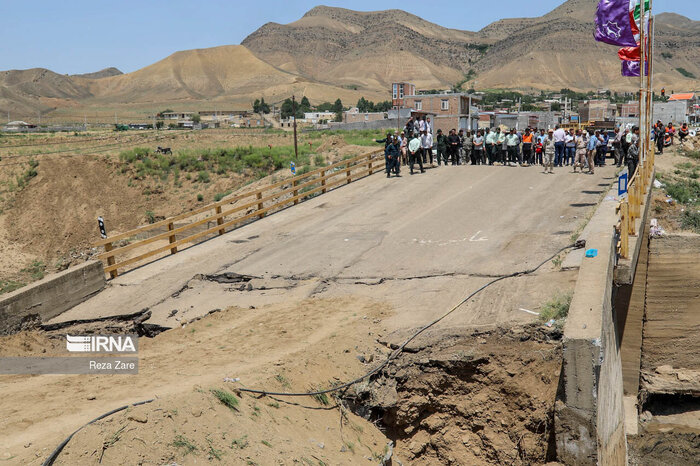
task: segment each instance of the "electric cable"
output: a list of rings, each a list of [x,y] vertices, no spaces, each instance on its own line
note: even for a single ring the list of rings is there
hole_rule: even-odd
[[[497,277],[483,285],[463,299],[444,314],[414,332],[379,365],[363,375],[345,383],[328,389],[305,392],[277,392],[241,387],[235,388],[239,391],[267,396],[281,396],[296,397],[321,395],[345,389],[379,372],[400,355],[408,344],[424,332],[446,318],[471,299],[485,289],[501,280],[534,273],[548,262],[567,249],[579,249],[584,248],[586,244],[585,240],[578,240],[576,243],[563,247],[533,268]],[[42,464],[42,466],[52,466],[55,460],[74,435],[87,426],[118,412],[133,406],[137,406],[149,403],[156,399],[151,399],[117,408],[98,417],[83,425],[67,437]]]
[[[51,466],[63,449],[72,438],[76,434],[84,428],[94,423],[111,415],[131,407],[142,405],[153,402],[155,398],[146,400],[123,406],[112,410],[96,418],[85,424],[69,435],[52,453],[42,464],[42,466]]]
[[[379,372],[402,353],[407,345],[421,334],[447,317],[468,301],[485,289],[494,284],[502,280],[533,273],[567,249],[580,249],[585,247],[585,240],[578,240],[576,243],[565,246],[540,263],[535,267],[531,269],[500,276],[483,285],[469,295],[442,315],[419,329],[410,336],[379,365],[363,375],[345,383],[327,389],[314,391],[290,393],[291,392],[275,392],[264,390],[241,387],[236,388],[238,391],[257,394],[265,396],[286,396],[291,397],[312,396],[325,394],[345,389]]]

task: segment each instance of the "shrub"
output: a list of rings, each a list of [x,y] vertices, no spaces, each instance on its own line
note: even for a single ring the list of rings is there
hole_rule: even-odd
[[[572,291],[564,293],[556,293],[551,299],[547,301],[541,306],[539,318],[543,321],[555,320],[559,320],[567,317],[573,295]]]
[[[203,170],[202,170],[200,171],[199,171],[197,180],[200,182],[207,183],[211,182],[209,173]]]
[[[668,182],[665,188],[667,193],[675,200],[682,204],[688,204],[695,205],[700,203],[700,182],[693,180],[682,180],[675,182]]]
[[[691,72],[681,67],[676,68],[676,69],[679,73],[685,77],[693,79],[696,79],[696,76]]]
[[[685,211],[681,219],[682,228],[691,230],[697,233],[700,233],[700,213],[698,212]]]
[[[197,194],[197,200],[198,202],[202,202],[204,200],[204,196],[201,194]]]

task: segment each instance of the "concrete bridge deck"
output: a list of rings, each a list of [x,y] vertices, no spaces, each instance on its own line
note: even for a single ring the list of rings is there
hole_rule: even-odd
[[[614,166],[598,169],[595,175],[574,174],[569,167],[557,169],[555,175],[543,174],[540,167],[459,166],[439,168],[411,176],[405,168],[401,178],[386,179],[382,174],[372,176],[273,215],[178,254],[147,265],[112,280],[103,292],[52,320],[56,322],[129,314],[148,308],[152,311],[151,323],[172,327],[215,309],[235,305],[244,307],[313,296],[362,295],[389,302],[397,311],[392,325],[395,329],[411,327],[431,319],[458,301],[465,291],[477,288],[491,275],[507,273],[531,267],[570,242],[572,234],[584,222],[616,177]],[[577,271],[560,272],[551,267],[536,275],[502,282],[485,293],[451,324],[480,325],[529,321],[536,317],[519,309],[533,309],[559,288],[573,289]],[[211,277],[231,272],[257,277],[241,288]]]

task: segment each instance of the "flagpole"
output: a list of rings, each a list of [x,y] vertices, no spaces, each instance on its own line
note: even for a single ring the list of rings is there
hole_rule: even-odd
[[[639,97],[640,107],[639,128],[640,132],[639,143],[639,149],[640,159],[643,160],[646,148],[646,139],[647,127],[646,123],[647,113],[646,84],[645,79],[645,62],[646,58],[645,50],[646,46],[645,39],[645,29],[644,25],[645,21],[645,0],[641,0],[640,4],[640,84]],[[633,173],[628,175],[632,177]]]
[[[649,13],[650,17],[649,30],[649,55],[648,86],[650,94],[648,100],[649,100],[648,111],[648,121],[651,126],[653,118],[653,66],[654,58],[655,24],[652,12],[653,12],[653,0],[649,0]],[[651,149],[651,142],[650,135],[649,133],[647,150]]]

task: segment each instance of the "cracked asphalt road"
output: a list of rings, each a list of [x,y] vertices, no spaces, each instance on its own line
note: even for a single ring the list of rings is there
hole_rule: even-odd
[[[172,327],[215,309],[236,306],[245,308],[311,297],[361,296],[389,303],[396,311],[386,324],[395,330],[411,328],[437,316],[493,276],[528,269],[570,242],[571,237],[615,180],[615,168],[608,166],[592,175],[573,174],[569,168],[559,168],[554,175],[544,175],[539,168],[462,166],[429,170],[426,174],[387,179],[381,174],[364,179],[275,214],[177,254],[136,269],[111,281],[104,291],[51,321],[56,322],[128,314],[148,308],[152,311],[151,323]],[[444,325],[489,325],[533,320],[535,316],[520,309],[534,309],[547,297],[561,288],[573,288],[577,271],[561,272],[550,266],[536,275],[506,280],[489,289]],[[254,276],[245,286],[202,278],[229,273]]]

